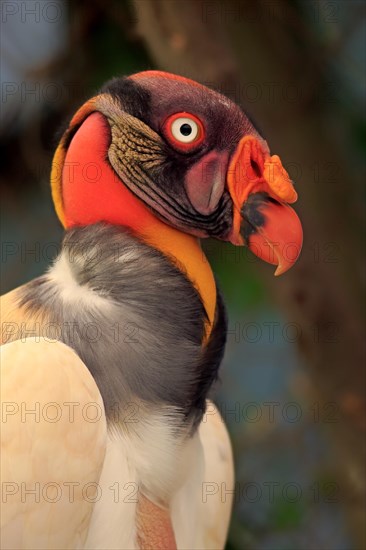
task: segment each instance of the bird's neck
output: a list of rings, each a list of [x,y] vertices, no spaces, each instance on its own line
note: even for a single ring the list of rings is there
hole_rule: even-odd
[[[173,260],[183,273],[184,272],[199,292],[207,313],[210,326],[211,328],[214,321],[216,301],[216,287],[215,282],[211,268],[197,238],[179,231],[170,227],[166,224],[160,222],[156,227],[150,226],[139,232],[145,241],[158,249]]]
[[[100,113],[93,113],[83,124],[72,140],[67,150],[59,148],[55,158],[54,167],[63,166],[61,174],[53,174],[54,181],[58,178],[62,187],[57,197],[57,181],[53,183],[53,195],[58,211],[62,207],[64,226],[69,227],[87,225],[103,221],[116,225],[128,226],[147,243],[158,249],[171,259],[191,281],[200,294],[208,316],[210,327],[214,320],[216,301],[216,286],[211,268],[197,238],[182,232],[166,224],[157,218],[152,211],[125,186],[110,166],[105,154],[108,149],[108,136],[101,126],[104,122]],[[62,196],[62,206],[56,201]]]

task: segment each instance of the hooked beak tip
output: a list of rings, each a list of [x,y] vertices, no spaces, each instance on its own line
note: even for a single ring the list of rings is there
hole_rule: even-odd
[[[230,239],[235,244],[246,244],[255,255],[265,261],[276,266],[275,276],[279,276],[289,270],[297,262],[302,246],[303,234],[300,220],[294,210],[285,203],[280,203],[262,192],[250,196],[243,208],[241,214],[242,223],[240,230],[241,241]]]

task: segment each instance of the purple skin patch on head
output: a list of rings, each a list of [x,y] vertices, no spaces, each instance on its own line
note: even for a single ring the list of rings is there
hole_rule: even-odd
[[[206,155],[192,166],[188,171],[185,178],[185,187],[189,200],[196,211],[204,215],[208,215],[215,210],[224,191],[225,186],[228,161],[229,156],[227,152],[212,151]]]

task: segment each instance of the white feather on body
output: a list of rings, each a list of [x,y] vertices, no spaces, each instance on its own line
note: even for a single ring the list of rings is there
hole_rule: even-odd
[[[7,376],[3,400],[23,401],[30,410],[37,398],[40,403],[77,401],[82,404],[97,402],[104,414],[96,423],[86,422],[80,414],[75,422],[64,422],[57,432],[54,424],[45,421],[31,424],[21,422],[19,415],[12,415],[2,432],[3,462],[2,481],[31,484],[56,482],[62,487],[71,481],[79,484],[75,492],[76,497],[73,503],[67,502],[68,491],[64,491],[63,497],[55,503],[43,502],[35,503],[29,495],[22,503],[21,492],[9,498],[2,511],[2,532],[3,548],[31,549],[81,548],[96,549],[136,549],[136,509],[139,490],[158,503],[164,500],[169,505],[178,548],[203,549],[223,548],[225,541],[231,506],[230,498],[223,502],[219,494],[203,499],[204,483],[220,485],[224,483],[228,490],[234,486],[230,443],[223,423],[216,409],[210,404],[210,413],[201,424],[195,436],[182,442],[162,414],[142,414],[134,430],[107,433],[102,401],[97,387],[89,372],[74,352],[62,343],[49,343],[40,338],[13,342],[2,347],[2,370]],[[81,489],[88,484],[97,485],[96,502],[91,504],[92,497],[83,498]],[[67,441],[73,441],[77,448],[68,446]]]

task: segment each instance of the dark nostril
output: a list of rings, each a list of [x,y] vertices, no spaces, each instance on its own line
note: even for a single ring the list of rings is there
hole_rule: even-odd
[[[256,177],[261,177],[262,175],[260,168],[257,162],[253,159],[250,160],[251,167]]]

